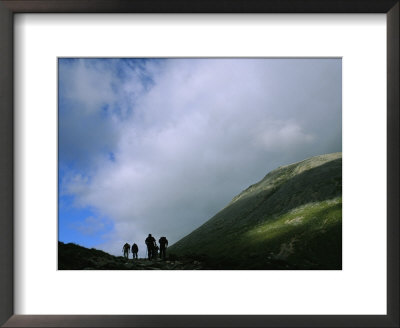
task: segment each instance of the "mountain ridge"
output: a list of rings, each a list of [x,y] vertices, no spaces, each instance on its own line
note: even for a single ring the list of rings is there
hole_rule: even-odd
[[[248,266],[256,268],[269,267],[269,262],[265,259],[279,259],[287,261],[288,266],[302,268],[322,268],[341,269],[341,204],[342,182],[342,153],[334,153],[311,157],[305,160],[280,167],[270,172],[258,182],[251,185],[236,196],[220,211],[209,220],[170,247],[170,252],[180,256],[184,255],[209,257],[217,261],[225,261],[229,258],[232,268],[244,268]],[[317,255],[304,251],[304,247],[311,243],[310,238],[314,241],[321,238],[321,234],[326,233],[323,227],[317,231],[313,228],[331,218],[333,225],[329,227],[328,241],[319,240],[319,247],[327,248],[326,258],[321,254]],[[263,237],[252,235],[251,231],[262,231],[262,225],[271,227],[275,224],[278,230],[277,222],[281,222],[279,229],[286,232],[286,240],[284,234],[273,243],[271,237],[266,232]],[[248,254],[253,254],[254,263],[249,263]],[[303,216],[292,217],[295,212],[301,212]],[[329,249],[329,245],[335,249],[334,255]],[[261,239],[258,243],[253,244],[256,239]],[[284,249],[292,249],[289,253]],[[303,230],[309,225],[308,230]],[[314,253],[319,251],[313,249]],[[318,220],[313,220],[317,216]]]

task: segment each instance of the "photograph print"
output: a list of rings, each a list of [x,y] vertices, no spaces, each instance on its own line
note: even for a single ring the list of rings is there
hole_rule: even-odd
[[[342,58],[58,58],[58,270],[342,270]]]

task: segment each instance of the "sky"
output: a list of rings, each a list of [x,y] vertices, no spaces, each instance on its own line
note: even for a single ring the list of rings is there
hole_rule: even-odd
[[[250,185],[257,182],[273,169],[317,155],[342,151],[342,72],[341,59],[255,59],[231,58],[145,59],[123,58],[83,59],[59,58],[58,63],[58,236],[60,241],[100,249],[115,255],[121,255],[124,242],[139,244],[139,256],[145,256],[145,239],[149,233],[156,237],[166,236],[171,245],[204,223],[230,202],[232,198]]]

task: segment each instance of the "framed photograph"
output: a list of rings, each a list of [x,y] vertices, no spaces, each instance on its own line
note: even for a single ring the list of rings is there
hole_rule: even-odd
[[[342,265],[342,69],[341,58],[64,58],[58,60],[58,270],[342,270]]]
[[[0,1],[1,39],[1,169],[0,322],[4,327],[29,326],[209,327],[228,326],[300,327],[305,326],[398,327],[399,189],[399,1],[311,1],[202,3],[114,1],[71,2],[67,1],[16,1]]]

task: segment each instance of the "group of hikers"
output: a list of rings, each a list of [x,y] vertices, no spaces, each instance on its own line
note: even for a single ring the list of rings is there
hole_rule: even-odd
[[[159,240],[159,247],[155,239],[150,233],[146,239],[145,238],[145,242],[147,249],[147,256],[149,260],[155,259],[159,257],[165,260],[166,256],[166,250],[168,246],[168,242],[167,238],[163,236]],[[133,243],[132,248],[129,243],[125,243],[122,250],[126,259],[128,259],[130,251],[131,251],[133,255],[133,259],[138,259],[138,253],[139,249],[136,243]]]

